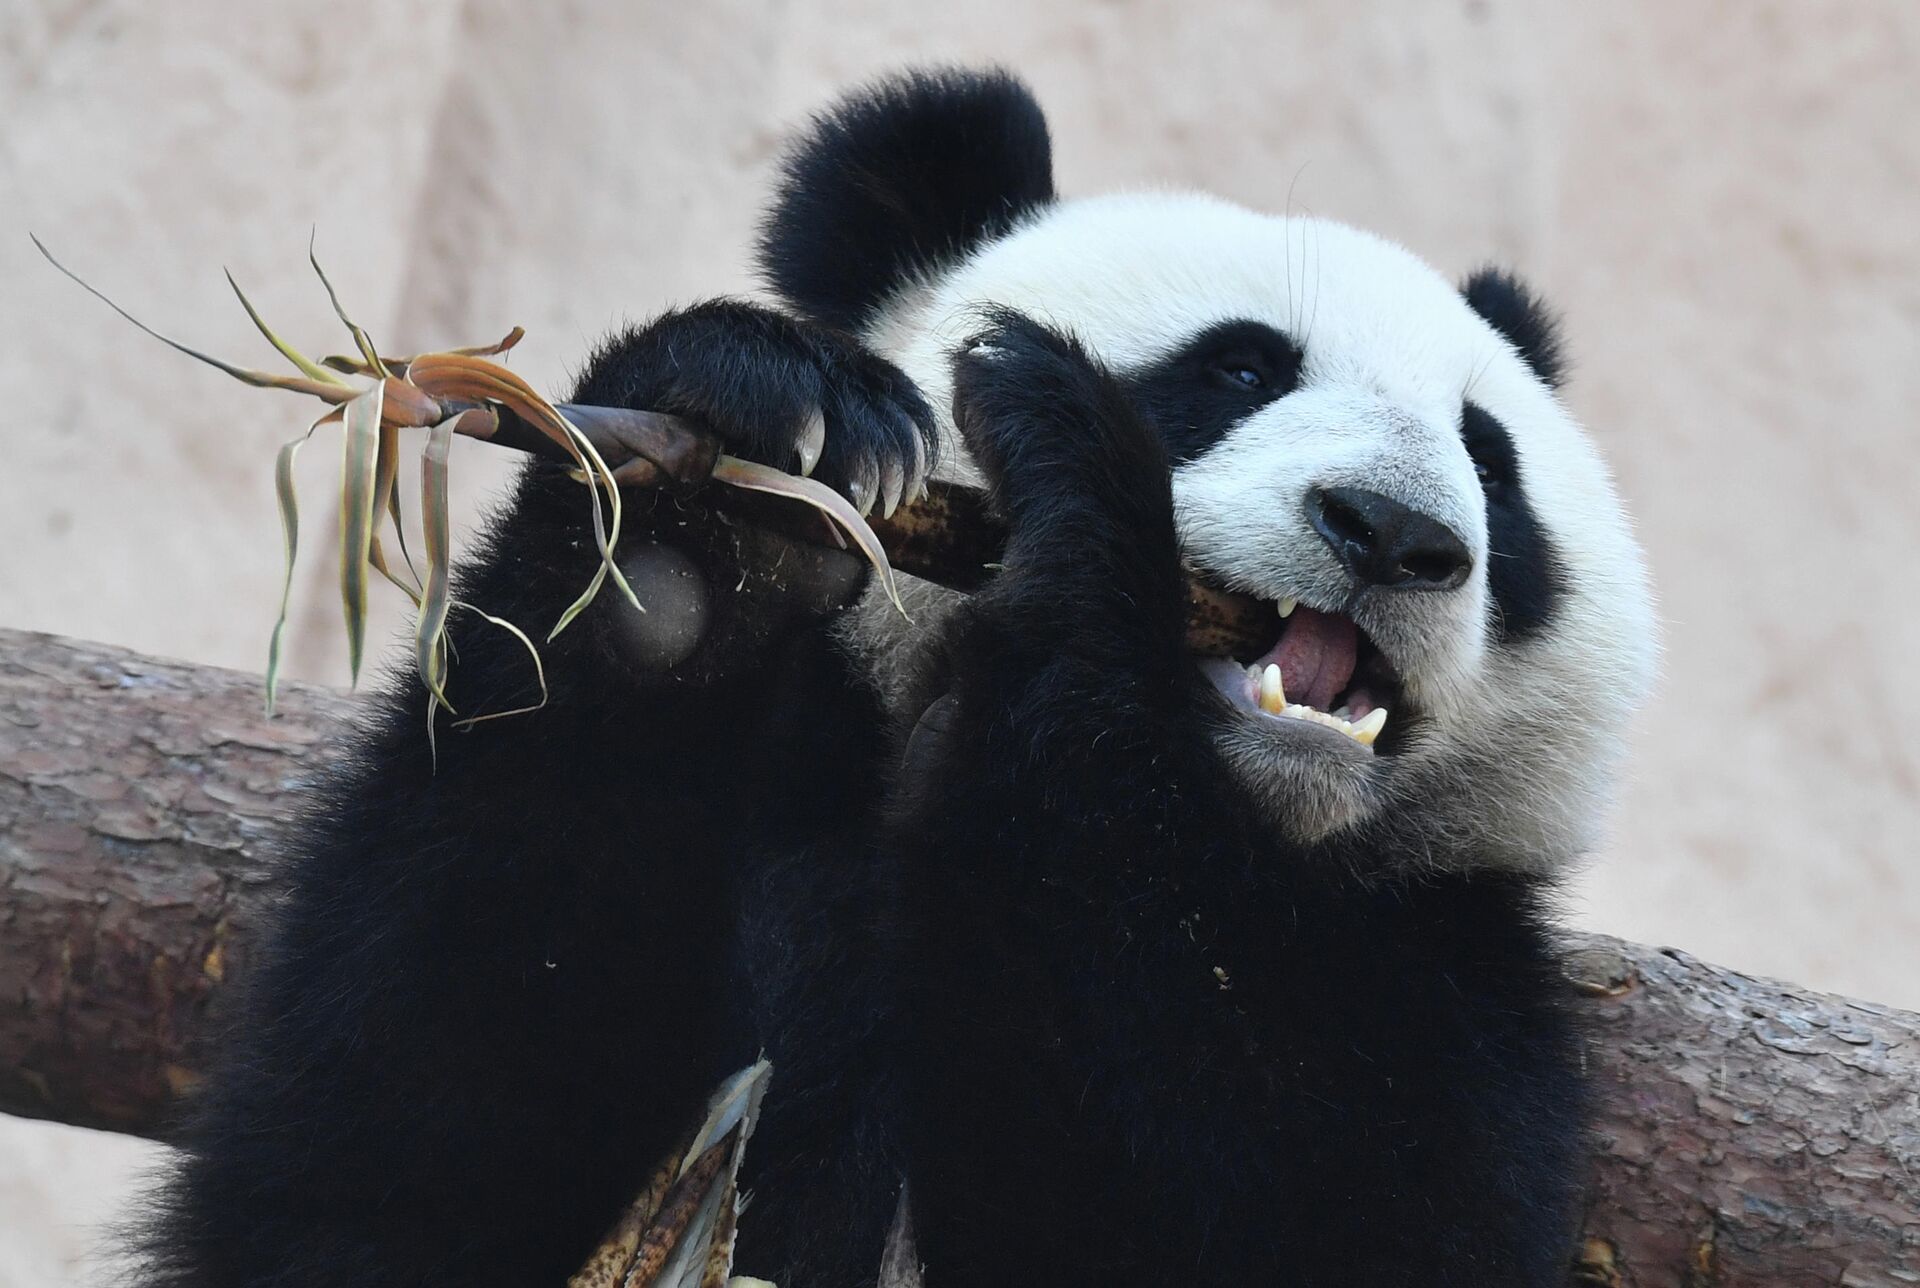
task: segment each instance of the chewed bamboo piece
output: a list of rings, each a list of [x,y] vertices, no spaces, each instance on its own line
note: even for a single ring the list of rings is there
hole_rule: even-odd
[[[450,657],[445,625],[452,609],[475,612],[521,639],[539,675],[539,652],[520,628],[449,597],[447,453],[453,435],[495,443],[566,463],[586,487],[588,517],[600,558],[591,580],[547,632],[549,640],[566,628],[610,580],[636,610],[645,611],[613,558],[622,521],[622,487],[710,488],[714,503],[751,522],[815,544],[838,539],[820,520],[824,514],[872,566],[881,586],[898,606],[894,570],[970,592],[995,570],[1006,534],[980,490],[935,480],[920,499],[885,518],[863,518],[844,497],[815,480],[728,456],[716,436],[684,418],[646,410],[552,403],[498,362],[525,334],[519,327],[491,345],[397,357],[382,355],[366,332],[349,318],[310,248],[310,260],[357,352],[314,362],[271,330],[229,273],[228,282],[259,332],[300,374],[282,375],[239,367],[186,346],[148,327],[65,267],[34,237],[35,245],[54,266],[148,335],[247,384],[309,395],[332,407],[278,453],[274,480],[283,522],[287,575],[269,649],[266,708],[273,709],[299,524],[291,466],[299,449],[322,424],[343,426],[340,580],[352,672],[357,680],[363,652],[369,570],[395,585],[416,606],[415,665],[429,693],[429,733],[437,710],[456,712],[445,691]],[[1188,644],[1197,653],[1216,656],[1257,652],[1270,644],[1279,624],[1272,605],[1218,589],[1190,576]],[[425,430],[421,497],[425,572],[416,570],[405,540],[397,481],[399,434]],[[403,574],[390,563],[381,536],[390,531],[401,554]]]

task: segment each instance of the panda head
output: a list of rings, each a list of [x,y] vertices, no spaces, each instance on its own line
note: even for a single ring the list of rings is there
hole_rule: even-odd
[[[866,89],[820,118],[792,154],[762,241],[762,268],[790,306],[862,336],[914,377],[936,409],[950,405],[951,360],[989,306],[1011,306],[1072,335],[1131,386],[1168,447],[1182,554],[1213,583],[1274,603],[1279,642],[1261,657],[1203,661],[1222,758],[1282,831],[1299,842],[1406,854],[1440,867],[1550,865],[1592,844],[1628,718],[1650,684],[1656,637],[1644,563],[1602,460],[1555,394],[1561,367],[1552,318],[1512,277],[1486,270],[1458,288],[1397,245],[1331,221],[1257,213],[1202,194],[1166,191],[1060,201],[1053,193],[1047,127],[1028,91],[1004,73],[919,72]],[[1289,705],[1277,716],[1262,709],[1260,684],[1275,665]],[[948,471],[971,469],[948,423]],[[869,653],[882,628],[863,615]]]

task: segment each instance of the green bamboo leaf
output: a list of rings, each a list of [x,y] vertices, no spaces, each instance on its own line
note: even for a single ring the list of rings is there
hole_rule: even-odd
[[[587,436],[556,410],[552,415],[568,436],[576,457],[590,474],[588,487],[594,531],[601,562],[587,588],[578,599],[565,610],[547,638],[550,643],[593,601],[610,575],[636,611],[646,611],[615,562],[613,553],[618,541],[622,515],[620,490],[611,470]],[[600,496],[601,485],[606,488],[610,501],[611,523],[604,522]]]
[[[318,262],[315,250],[315,241],[317,234],[317,230],[310,233],[309,257],[311,265],[324,286],[337,317],[349,330],[365,362],[374,374],[384,379],[392,374],[380,358],[368,334],[350,319],[345,312],[333,285]]]
[[[356,685],[363,654],[371,544],[375,517],[374,500],[383,387],[378,383],[346,403],[341,495],[341,591],[348,636],[350,675]]]
[[[355,391],[328,376],[326,382],[305,378],[289,377],[239,367],[192,348],[149,327],[57,260],[37,236],[30,235],[34,245],[53,267],[111,308],[124,319],[146,334],[179,352],[216,369],[251,386],[282,389],[314,396],[336,405],[344,403],[355,396]]]
[[[849,502],[837,492],[812,478],[791,475],[767,466],[723,455],[717,461],[711,476],[714,480],[744,489],[793,498],[814,507],[846,531],[872,566],[890,600],[903,617],[908,616],[899,595],[888,558],[876,535]]]
[[[540,691],[539,702],[504,711],[481,714],[456,721],[454,728],[467,729],[481,722],[537,711],[547,705],[549,693],[540,654],[534,643],[520,628],[505,620],[494,616],[465,601],[453,600],[452,607],[473,612],[495,626],[513,635],[526,649],[532,661]]]
[[[227,281],[256,327],[267,340],[305,375],[314,380],[333,385],[345,386],[333,373],[313,362],[276,334],[267,324],[238,285],[230,270],[223,269]]]
[[[277,454],[275,469],[275,491],[282,523],[285,564],[282,599],[271,635],[265,681],[265,713],[270,718],[274,715],[283,643],[298,544],[298,505],[293,469],[298,452],[322,423],[338,418],[339,412],[331,412],[313,422],[305,433],[286,443]]]
[[[444,691],[446,664],[444,644],[450,597],[450,517],[448,483],[448,460],[456,416],[431,427],[422,456],[421,489],[423,540],[427,569],[415,625],[415,658],[417,672],[429,691],[429,734],[431,739],[435,706],[455,712]]]

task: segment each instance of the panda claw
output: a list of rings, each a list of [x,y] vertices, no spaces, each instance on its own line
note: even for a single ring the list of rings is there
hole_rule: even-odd
[[[826,439],[826,424],[823,412],[816,407],[795,444],[799,460],[799,474],[804,477],[811,476],[824,451]]]
[[[882,518],[891,518],[901,502],[906,480],[898,462],[890,456],[880,462],[879,513]]]
[[[866,516],[871,512],[877,491],[876,481],[878,473],[877,463],[870,457],[859,461],[849,471],[846,489],[847,498],[861,516]]]
[[[928,451],[926,443],[916,426],[908,425],[909,438],[915,455],[902,502],[910,504],[925,495],[928,469]]]

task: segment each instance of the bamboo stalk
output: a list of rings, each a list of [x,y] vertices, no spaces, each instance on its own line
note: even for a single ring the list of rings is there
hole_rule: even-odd
[[[896,570],[960,591],[974,592],[989,579],[1003,552],[1006,534],[982,489],[938,479],[929,482],[925,495],[886,517],[866,517]],[[625,486],[695,487],[706,481],[721,453],[718,438],[685,418],[652,411],[560,403],[556,409],[584,433]],[[1194,652],[1209,656],[1250,655],[1266,650],[1278,633],[1278,618],[1273,604],[1219,589],[1189,575],[1188,644]],[[826,534],[815,511],[789,503],[728,491],[715,495],[716,502],[755,523],[817,545]],[[567,465],[573,460],[552,438],[505,407],[489,404],[493,419],[470,418],[481,431],[469,435]],[[443,400],[440,412],[449,416],[460,408]]]

